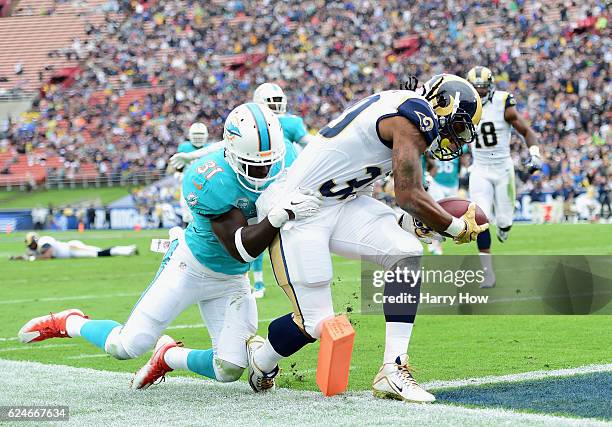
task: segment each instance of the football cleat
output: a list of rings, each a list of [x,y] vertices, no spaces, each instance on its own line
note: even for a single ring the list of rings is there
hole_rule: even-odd
[[[265,293],[265,286],[264,282],[260,281],[256,281],[254,285],[253,292],[253,296],[258,299],[264,297]]]
[[[51,313],[48,315],[35,318],[26,323],[18,332],[18,338],[23,343],[28,343],[37,342],[52,338],[69,338],[66,329],[66,321],[69,316],[76,315],[87,318],[82,311],[75,309],[69,309],[56,313]]]
[[[498,227],[496,229],[496,235],[498,240],[502,243],[506,242],[509,236],[509,230],[505,230],[505,231]]]
[[[435,401],[435,397],[420,386],[413,377],[410,369],[407,364],[387,363],[382,366],[373,383],[373,393],[375,397],[400,400],[417,403],[429,403]]]
[[[147,364],[137,371],[131,381],[131,388],[136,389],[147,389],[149,386],[157,384],[165,380],[165,375],[174,370],[166,364],[164,357],[165,353],[171,348],[182,346],[182,343],[176,341],[167,335],[162,335],[157,342],[152,355]]]
[[[248,377],[249,383],[254,392],[261,392],[270,391],[275,389],[275,376],[279,373],[279,368],[277,365],[270,373],[265,373],[257,367],[254,361],[254,355],[256,351],[264,345],[265,340],[259,336],[252,336],[247,342],[247,351],[249,366],[249,373]]]

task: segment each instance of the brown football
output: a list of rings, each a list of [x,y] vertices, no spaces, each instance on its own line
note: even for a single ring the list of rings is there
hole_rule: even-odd
[[[451,197],[449,198],[445,198],[437,201],[438,205],[439,203],[445,211],[454,216],[459,218],[466,212],[468,207],[471,202],[468,200],[457,197]],[[481,208],[478,206],[476,206],[476,222],[480,225],[488,222],[488,219]],[[441,234],[446,235],[446,232]]]

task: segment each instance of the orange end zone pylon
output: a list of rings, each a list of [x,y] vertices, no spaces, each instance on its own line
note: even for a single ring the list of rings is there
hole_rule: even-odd
[[[355,331],[346,316],[342,315],[324,322],[320,339],[320,346],[316,378],[317,385],[325,396],[332,396],[346,391],[348,385],[350,364],[354,342],[355,335]]]

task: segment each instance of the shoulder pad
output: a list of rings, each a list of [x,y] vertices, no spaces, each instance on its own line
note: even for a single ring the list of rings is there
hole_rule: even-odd
[[[407,119],[419,129],[426,141],[427,145],[431,144],[439,135],[437,117],[430,105],[426,100],[418,96],[414,96],[402,103],[398,108],[399,115]]]
[[[505,109],[511,107],[516,106],[516,101],[512,94],[511,94],[507,92],[505,93],[504,108]]]
[[[214,156],[206,156],[192,164],[185,175],[182,182],[183,196],[187,204],[191,210],[202,215],[213,217],[224,213],[232,209],[232,202],[235,198],[236,186],[239,185],[236,181],[234,173],[226,163],[215,163]]]

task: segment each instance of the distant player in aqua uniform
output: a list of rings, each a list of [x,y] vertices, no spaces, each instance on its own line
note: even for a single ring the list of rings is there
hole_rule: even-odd
[[[257,87],[254,93],[253,102],[266,105],[274,112],[276,113],[281,125],[286,143],[292,144],[298,154],[315,137],[310,135],[305,127],[303,119],[299,116],[287,113],[287,98],[282,89],[279,85],[272,83],[264,83]],[[265,284],[263,278],[263,253],[253,263],[252,267],[254,282],[254,294],[256,298],[263,298],[265,291]]]
[[[455,197],[458,195],[459,185],[460,158],[456,158],[448,161],[435,160],[435,167],[431,174],[432,178],[427,191],[435,201],[450,197]],[[430,253],[437,255],[442,255],[442,250],[441,241],[434,240],[428,246]]]
[[[257,325],[257,308],[246,273],[255,257],[269,246],[283,224],[290,220],[300,220],[318,213],[321,199],[303,190],[291,192],[281,198],[267,216],[257,223],[255,202],[264,188],[282,173],[286,149],[279,121],[267,107],[249,102],[232,110],[225,123],[224,136],[226,147],[196,161],[185,173],[183,187],[187,203],[195,218],[185,232],[175,235],[152,282],[139,299],[124,325],[112,320],[91,320],[78,309],[71,309],[30,320],[17,334],[22,342],[29,343],[50,339],[81,336],[117,359],[130,359],[140,356],[155,346],[154,352],[147,364],[136,373],[132,381],[132,388],[145,389],[174,369],[185,369],[222,382],[237,381],[248,364],[247,340],[256,333]],[[188,349],[162,333],[175,318],[188,307],[197,303],[212,340],[212,348],[207,350]],[[274,387],[274,380],[264,378],[251,385],[259,390]]]
[[[203,147],[208,141],[208,130],[205,124],[197,122],[191,125],[189,131],[189,140],[178,145],[177,153],[191,153]],[[182,210],[182,218],[184,225],[191,222],[193,219],[189,208],[185,202],[182,191],[181,192],[180,203]],[[179,184],[182,182],[182,172],[186,169],[190,162],[184,162],[180,164],[171,164],[178,174]]]

